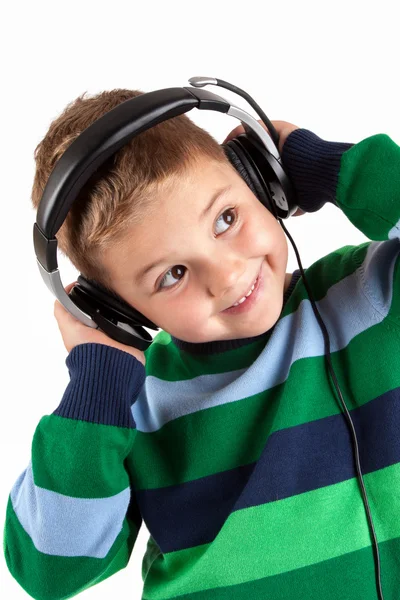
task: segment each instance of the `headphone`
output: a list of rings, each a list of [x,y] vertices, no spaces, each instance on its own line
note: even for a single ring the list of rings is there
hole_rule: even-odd
[[[378,599],[383,600],[380,577],[379,551],[360,466],[356,433],[331,363],[329,336],[311,293],[296,246],[281,219],[288,219],[297,209],[295,191],[284,169],[278,148],[279,136],[274,126],[259,106],[246,92],[224,80],[206,77],[194,77],[188,80],[193,87],[174,87],[149,92],[123,102],[95,121],[74,140],[57,162],[47,182],[40,201],[33,230],[34,248],[40,273],[46,285],[68,312],[87,326],[99,329],[118,342],[144,350],[152,344],[152,336],[143,327],[158,331],[159,327],[113,292],[80,274],[75,285],[68,294],[63,287],[58,270],[56,234],[62,225],[73,203],[88,180],[107,159],[137,135],[164,121],[196,108],[202,110],[213,110],[238,118],[246,132],[222,145],[227,158],[258,199],[277,219],[292,243],[309,298],[325,339],[327,364],[341,400],[343,410],[351,432],[359,481],[374,545]],[[250,114],[221,97],[201,88],[207,85],[216,85],[234,92],[246,99],[268,128],[269,134]]]

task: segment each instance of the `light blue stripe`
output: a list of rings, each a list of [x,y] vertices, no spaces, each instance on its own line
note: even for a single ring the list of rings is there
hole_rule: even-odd
[[[294,362],[300,359],[325,355],[324,339],[310,302],[307,298],[301,302],[295,312],[281,319],[276,325],[267,345],[249,368],[220,374],[202,375],[192,379],[175,382],[165,381],[153,376],[147,376],[137,400],[133,405],[132,412],[138,430],[144,432],[157,431],[168,422],[188,414],[230,402],[238,401],[269,389],[285,381]],[[353,273],[330,287],[325,297],[316,303],[329,333],[331,353],[345,348],[354,337],[382,321],[389,311],[392,299],[394,266],[399,253],[398,240],[370,243],[363,264]]]
[[[19,521],[38,551],[47,554],[67,557],[80,556],[99,558],[105,558],[121,530],[130,499],[130,487],[111,497],[94,499],[76,498],[64,495],[36,486],[33,479],[32,461],[16,481],[10,493],[12,504]]]
[[[400,252],[399,240],[395,238],[388,241],[380,242],[373,242],[369,245],[367,253],[363,263],[354,276],[359,275],[362,281],[363,289],[376,310],[380,312],[383,318],[389,312],[392,301],[393,293],[394,268]]]
[[[400,219],[397,223],[389,232],[388,238],[391,239],[399,238],[400,240]]]

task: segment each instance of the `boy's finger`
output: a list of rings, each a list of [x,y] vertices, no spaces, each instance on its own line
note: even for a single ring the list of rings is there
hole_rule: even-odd
[[[63,311],[67,312],[61,303],[57,298],[54,302],[54,308],[53,313],[56,317],[56,310],[57,312],[60,308]],[[74,281],[76,282],[73,282],[64,287],[65,290],[67,294],[71,291],[72,287],[78,282]]]
[[[69,314],[71,314],[65,308],[62,304],[57,298],[54,303],[54,308],[55,310],[57,306],[58,307],[63,311]],[[75,285],[78,282],[76,281],[70,283],[64,287],[65,292],[68,294]]]
[[[76,281],[75,281],[71,283],[66,286],[65,286],[64,290],[65,288],[66,293],[70,293],[68,292],[71,291],[72,287],[78,282]]]
[[[303,209],[298,208],[294,214],[291,216],[300,216],[306,213],[304,212],[306,211],[301,210]]]
[[[56,317],[56,318],[61,314],[65,315],[66,314],[70,314],[65,308],[59,301],[57,298],[54,303],[54,314]]]
[[[62,324],[65,328],[66,326],[71,327],[79,323],[79,320],[75,317],[67,310],[65,308],[57,299],[54,305],[54,315],[59,325]]]

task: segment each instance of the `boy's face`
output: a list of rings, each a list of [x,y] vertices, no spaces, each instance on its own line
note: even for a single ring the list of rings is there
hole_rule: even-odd
[[[121,244],[109,249],[102,260],[112,276],[112,288],[126,301],[167,332],[182,340],[195,343],[256,336],[270,329],[278,319],[282,309],[284,292],[289,284],[291,275],[286,273],[288,250],[285,234],[277,220],[261,203],[231,165],[223,165],[204,159],[198,167],[192,169],[187,180],[165,185],[139,223],[132,226]],[[240,306],[240,310],[224,312],[249,292],[259,273],[260,277],[253,292]],[[229,186],[229,190],[214,203],[207,213],[201,215],[216,193]],[[140,279],[141,271],[159,259],[161,263],[150,270]]]

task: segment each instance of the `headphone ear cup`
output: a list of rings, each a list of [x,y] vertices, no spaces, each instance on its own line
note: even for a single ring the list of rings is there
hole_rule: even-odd
[[[144,326],[155,330],[159,330],[158,326],[148,319],[145,316],[130,305],[122,298],[113,291],[109,290],[99,283],[93,280],[90,280],[80,274],[77,279],[77,283],[71,290],[71,298],[79,305],[80,298],[91,310],[94,315],[97,310],[102,311],[110,317],[118,321],[125,319],[131,324],[137,326]],[[84,310],[84,306],[80,307]]]
[[[252,182],[250,177],[243,164],[235,152],[233,148],[229,145],[230,141],[223,145],[223,147],[225,154],[235,169],[258,199],[260,200],[259,195],[253,183]]]
[[[222,145],[226,156],[235,169],[261,203],[276,217],[275,210],[269,197],[260,181],[260,178],[256,170],[252,165],[249,157],[244,149],[236,138],[235,138]]]

